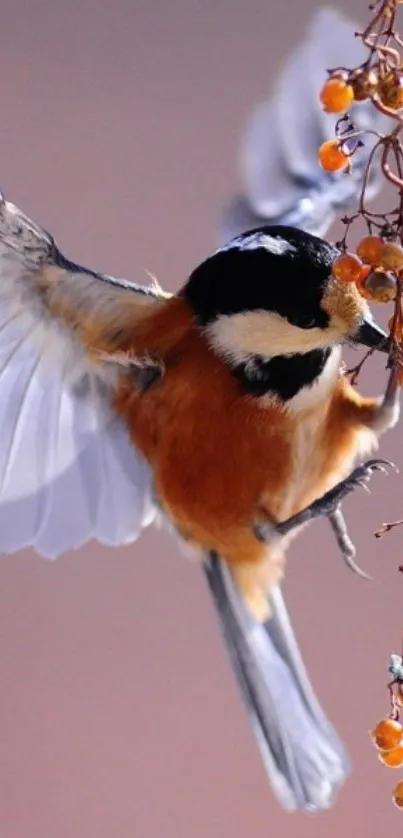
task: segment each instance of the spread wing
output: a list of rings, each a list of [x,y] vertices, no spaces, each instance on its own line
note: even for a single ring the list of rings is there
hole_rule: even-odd
[[[149,470],[130,443],[124,425],[111,413],[109,396],[116,372],[110,365],[102,365],[93,353],[94,348],[101,348],[117,334],[135,328],[136,321],[152,306],[161,305],[165,295],[152,287],[147,288],[90,271],[68,261],[58,249],[52,237],[1,196],[0,207],[0,553],[11,553],[29,545],[51,559],[94,538],[106,544],[117,545],[133,540],[154,517]]]
[[[28,545],[51,558],[92,538],[112,545],[134,540],[142,527],[153,520],[150,471],[130,444],[123,424],[111,414],[109,395],[115,370],[101,366],[94,350],[111,350],[115,336],[122,338],[151,307],[161,305],[166,296],[153,287],[147,288],[82,268],[64,258],[51,236],[4,199],[0,199],[0,553],[10,553]],[[319,169],[316,152],[321,142],[333,134],[334,118],[324,113],[317,97],[328,67],[357,65],[362,59],[362,47],[353,37],[354,26],[329,9],[316,14],[305,41],[291,56],[280,77],[274,96],[257,109],[247,130],[242,153],[244,192],[229,208],[224,219],[224,240],[248,229],[270,223],[290,224],[323,235],[337,211],[355,203],[371,141],[356,156],[352,176],[330,175]],[[380,130],[382,117],[362,103],[353,114],[356,126]],[[374,180],[371,186],[374,195],[379,184]]]
[[[316,235],[324,235],[337,214],[355,206],[361,189],[364,168],[374,141],[373,136],[365,137],[363,148],[355,152],[352,172],[349,176],[344,173],[329,174],[320,168],[317,158],[318,147],[326,140],[333,137],[337,116],[324,113],[319,98],[320,89],[327,77],[327,69],[343,66],[353,68],[361,64],[366,56],[364,46],[354,36],[357,26],[329,7],[318,12],[313,18],[304,41],[289,57],[278,79],[273,95],[256,108],[248,125],[242,145],[240,158],[243,193],[233,201],[224,214],[221,237],[224,242],[244,231],[269,224],[282,224],[298,227]],[[357,130],[383,131],[388,120],[366,101],[353,106],[351,113]],[[374,197],[381,185],[378,176],[371,176],[367,191],[368,198]]]

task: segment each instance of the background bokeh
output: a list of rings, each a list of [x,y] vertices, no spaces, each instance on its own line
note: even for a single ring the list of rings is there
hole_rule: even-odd
[[[28,552],[0,561],[0,833],[3,838],[202,838],[268,838],[314,838],[361,832],[373,838],[403,823],[391,802],[391,788],[399,775],[379,764],[366,732],[387,711],[386,664],[390,652],[401,650],[403,579],[398,575],[403,529],[377,543],[371,533],[383,521],[403,513],[403,477],[374,478],[371,496],[359,491],[345,506],[362,563],[375,579],[371,584],[354,577],[342,566],[329,528],[320,521],[301,537],[291,552],[285,592],[307,663],[324,705],[350,747],[355,770],[333,810],[317,817],[282,813],[268,786],[222,645],[200,569],[179,555],[175,542],[162,532],[148,531],[137,545],[114,551],[93,544],[52,564]],[[142,281],[148,268],[169,290],[179,287],[192,267],[214,248],[222,205],[238,189],[237,156],[242,129],[254,103],[267,95],[285,53],[300,40],[309,18],[319,4],[313,0],[113,0],[79,0],[2,0],[0,35],[1,65],[1,184],[9,198],[53,232],[66,254],[85,264]],[[385,376],[380,362],[373,363],[361,379],[366,392],[380,392]],[[382,443],[382,453],[403,465],[402,430],[396,430]],[[366,0],[344,0],[336,5],[364,19]]]

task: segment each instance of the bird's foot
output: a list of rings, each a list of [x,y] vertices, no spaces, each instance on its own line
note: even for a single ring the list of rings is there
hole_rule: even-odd
[[[359,486],[368,490],[367,484],[375,471],[380,471],[387,474],[387,468],[396,468],[394,464],[387,460],[373,459],[355,468],[350,475],[303,510],[280,523],[274,523],[267,521],[260,521],[255,524],[255,535],[263,542],[270,543],[291,533],[294,529],[303,525],[317,517],[324,516],[328,518],[334,532],[344,560],[349,567],[359,575],[365,578],[369,578],[353,561],[356,550],[348,534],[345,520],[340,508],[342,500]]]

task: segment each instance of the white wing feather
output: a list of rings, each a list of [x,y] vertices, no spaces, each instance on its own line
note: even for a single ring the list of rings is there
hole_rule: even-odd
[[[41,279],[45,270],[52,270],[52,282],[59,285],[66,299],[78,305],[114,306],[115,295],[139,295],[139,305],[159,299],[152,291],[89,272],[64,260],[51,238],[13,206],[3,201],[0,207],[0,553],[11,553],[29,545],[47,558],[53,558],[94,538],[103,543],[117,545],[132,541],[154,517],[150,470],[131,444],[125,427],[111,412],[108,383],[90,363],[74,334],[61,322],[51,317],[42,298]]]

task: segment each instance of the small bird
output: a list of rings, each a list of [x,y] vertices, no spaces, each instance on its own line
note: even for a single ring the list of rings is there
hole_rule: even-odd
[[[281,594],[286,547],[304,524],[322,514],[329,518],[345,560],[353,566],[353,554],[340,505],[344,497],[386,462],[377,459],[355,464],[376,448],[379,436],[398,422],[399,402],[396,372],[392,367],[382,399],[364,398],[350,385],[341,368],[341,345],[353,342],[388,352],[388,341],[355,286],[334,280],[330,269],[339,249],[313,233],[319,203],[327,219],[357,194],[361,179],[346,181],[320,173],[301,198],[301,178],[283,166],[289,208],[277,216],[294,213],[294,223],[264,223],[234,235],[197,267],[175,295],[166,293],[155,283],[147,287],[87,269],[65,258],[50,235],[2,197],[0,209],[0,553],[9,554],[28,546],[51,559],[92,539],[113,546],[134,542],[143,528],[162,516],[183,541],[199,555],[230,657],[272,787],[285,809],[321,810],[332,803],[350,768],[344,747],[319,706],[304,667]],[[273,205],[281,203],[283,186],[272,194]],[[308,131],[318,136],[316,110]]]

